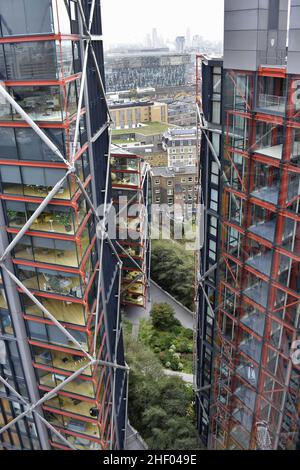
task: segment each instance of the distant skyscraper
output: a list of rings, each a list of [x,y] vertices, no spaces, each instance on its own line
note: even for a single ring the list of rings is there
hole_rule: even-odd
[[[191,32],[190,28],[187,28],[186,35],[186,47],[190,47],[191,45]]]
[[[157,30],[158,29],[154,28],[152,30],[152,47],[155,48],[159,47],[159,42],[158,37]]]
[[[149,33],[146,35],[146,46],[147,48],[151,48],[152,45],[151,36]]]
[[[179,53],[183,53],[185,48],[185,37],[183,36],[178,36],[175,41],[176,45],[176,51]]]

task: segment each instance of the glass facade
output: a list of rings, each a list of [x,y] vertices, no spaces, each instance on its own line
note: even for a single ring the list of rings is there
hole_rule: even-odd
[[[50,202],[32,222],[25,235],[19,239],[11,253],[12,268],[16,276],[42,306],[44,311],[18,286],[0,280],[0,374],[25,398],[31,401],[22,367],[36,377],[36,392],[41,398],[81,368],[86,367],[78,377],[60,389],[57,394],[43,403],[42,408],[45,418],[58,429],[71,445],[80,450],[123,449],[125,435],[127,374],[121,369],[118,383],[114,384],[113,375],[107,366],[91,364],[85,352],[101,361],[116,362],[125,368],[118,300],[120,270],[118,260],[108,242],[103,241],[103,248],[96,235],[96,219],[87,202],[86,193],[97,208],[106,198],[109,204],[111,197],[111,180],[106,187],[108,143],[108,128],[101,134],[99,130],[106,127],[107,114],[94,72],[94,63],[89,56],[85,92],[89,96],[90,118],[89,122],[84,98],[81,104],[77,148],[74,143],[82,71],[81,62],[85,42],[79,34],[78,2],[51,0],[13,0],[9,3],[0,1],[0,77],[6,90],[55,145],[64,157],[68,165],[52,151],[16,110],[1,97],[0,102],[0,197],[3,214],[1,225],[6,228],[2,243],[11,243],[59,181],[64,180]],[[0,436],[0,448],[31,449],[46,448],[66,450],[66,443],[45,428],[41,445],[33,417],[29,415]],[[24,410],[11,391],[0,385],[0,428]],[[130,185],[139,186],[139,160],[133,159],[115,171],[131,172]],[[15,332],[21,324],[28,336],[25,341],[29,357],[20,357],[18,344],[20,340]],[[101,36],[100,0],[96,0],[92,34]],[[93,46],[99,62],[100,73],[104,76],[102,41],[94,41]],[[20,307],[19,320],[10,314],[9,298]],[[82,5],[85,16],[89,19],[91,2],[83,0]],[[75,170],[73,175],[65,176],[73,157]],[[98,289],[100,269],[103,274],[100,293]],[[59,323],[74,340],[70,339],[55,322]],[[78,183],[78,179],[83,183],[85,193]],[[117,418],[113,421],[113,405]],[[97,132],[100,136],[91,139]]]
[[[122,260],[123,264],[122,288],[124,291],[122,302],[124,306],[129,305],[145,308],[146,305],[148,268],[148,254],[149,250],[147,230],[147,206],[149,186],[148,168],[141,157],[131,154],[123,150],[117,150],[113,150],[111,161],[111,174],[112,180],[114,205],[116,212],[116,225],[117,233],[116,235],[119,240],[119,255]]]
[[[222,223],[220,281],[216,326],[216,340],[220,349],[214,360],[214,382],[217,386],[213,397],[216,407],[211,419],[211,446],[216,449],[258,449],[260,444],[257,439],[257,426],[261,423],[267,423],[266,432],[273,448],[285,449],[293,447],[299,424],[290,411],[297,408],[297,399],[292,389],[300,384],[299,370],[290,362],[291,346],[297,337],[300,325],[299,318],[300,287],[299,282],[299,232],[298,228],[300,191],[299,178],[297,111],[291,97],[294,79],[286,74],[284,66],[275,70],[262,66],[258,73],[224,70],[224,105],[223,114],[224,148],[223,167],[228,183],[223,188],[221,216]]]

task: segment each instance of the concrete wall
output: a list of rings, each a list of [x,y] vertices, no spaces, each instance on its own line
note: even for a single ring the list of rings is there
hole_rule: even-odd
[[[224,37],[224,68],[228,69],[247,70],[256,70],[259,65],[280,65],[284,63],[287,38],[288,0],[225,0]],[[276,13],[279,9],[278,22],[276,20]],[[271,22],[274,17],[276,26]]]
[[[300,0],[292,0],[291,3],[290,29],[289,32],[289,43],[288,58],[287,69],[288,73],[293,74],[300,74]]]

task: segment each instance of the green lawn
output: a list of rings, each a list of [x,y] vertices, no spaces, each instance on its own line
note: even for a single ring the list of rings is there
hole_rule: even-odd
[[[123,135],[128,134],[139,134],[147,136],[148,135],[154,135],[162,133],[166,131],[170,128],[175,126],[169,124],[157,122],[152,122],[145,124],[143,127],[128,129],[113,130],[113,136]]]

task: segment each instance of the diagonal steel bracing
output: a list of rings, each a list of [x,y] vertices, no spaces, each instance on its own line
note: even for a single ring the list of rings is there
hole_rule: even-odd
[[[29,403],[0,375],[0,382],[12,392],[25,406],[25,411],[0,429],[0,435],[28,414],[34,413],[37,418],[61,440],[63,444],[76,451],[76,448],[39,413],[38,408],[48,400],[56,396],[58,392],[84,372],[87,367],[99,365],[110,368],[113,372],[111,428],[111,448],[112,444],[114,425],[114,410],[116,375],[116,369],[123,370],[128,377],[129,369],[127,365],[117,364],[117,347],[119,318],[120,312],[120,279],[119,286],[116,338],[114,357],[114,362],[100,360],[96,358],[96,345],[99,314],[100,295],[104,294],[104,288],[102,272],[103,250],[104,243],[107,240],[116,258],[121,273],[122,263],[115,248],[106,231],[107,203],[107,197],[109,181],[111,141],[111,135],[110,126],[112,122],[101,74],[92,42],[94,38],[91,34],[91,30],[94,18],[95,0],[91,4],[89,20],[87,25],[82,6],[81,0],[77,0],[81,18],[84,26],[86,37],[82,37],[82,42],[85,46],[83,66],[77,111],[74,140],[71,149],[70,162],[65,158],[56,146],[7,91],[0,82],[0,94],[15,110],[42,140],[45,144],[66,166],[66,175],[57,183],[16,236],[1,255],[0,260],[0,265],[12,280],[57,327],[84,355],[88,359],[88,363],[83,366],[42,398],[34,403]],[[17,244],[24,236],[34,222],[52,200],[70,175],[74,175],[81,191],[88,205],[92,211],[98,223],[101,223],[102,231],[99,271],[99,280],[97,288],[97,300],[96,321],[93,342],[93,352],[91,356],[59,321],[53,316],[12,272],[5,266],[5,261]],[[98,215],[97,210],[88,195],[80,179],[76,173],[75,164],[75,159],[79,137],[79,130],[84,91],[86,81],[89,52],[91,54],[95,67],[101,95],[105,103],[107,115],[107,121],[92,138],[93,143],[109,128],[109,149],[107,157],[107,168],[105,188],[104,214],[101,221]]]

